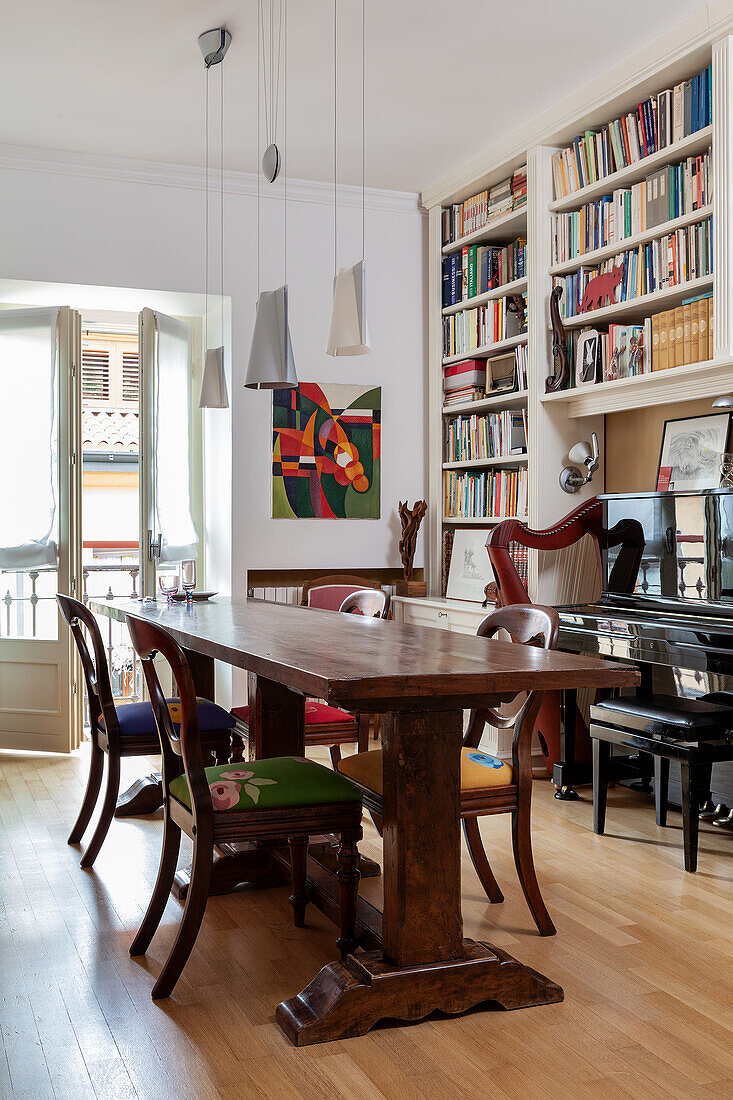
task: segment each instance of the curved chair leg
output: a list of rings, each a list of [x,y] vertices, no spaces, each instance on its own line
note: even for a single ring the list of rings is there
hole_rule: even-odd
[[[83,801],[76,821],[68,838],[68,843],[72,845],[79,843],[90,821],[100,790],[103,771],[104,753],[97,743],[92,741],[90,767],[87,785]]]
[[[305,923],[305,911],[309,900],[306,891],[306,872],[309,837],[294,836],[288,838],[291,861],[291,870],[292,892],[289,899],[294,915],[294,923],[296,927],[303,927]]]
[[[116,754],[107,753],[108,765],[107,782],[100,817],[89,845],[80,862],[81,868],[91,868],[105,839],[115,811],[119,792],[120,774],[120,759]]]
[[[360,879],[358,843],[362,836],[362,828],[358,828],[343,830],[340,835],[340,841],[338,853],[337,874],[340,916],[340,934],[337,943],[343,961],[356,948],[356,918],[358,895],[358,888]]]
[[[540,934],[545,936],[554,935],[556,930],[542,898],[536,876],[532,852],[530,826],[530,810],[528,805],[512,812],[512,838],[515,863],[519,879],[528,905]]]
[[[182,919],[172,949],[152,990],[152,999],[167,998],[173,990],[187,962],[198,935],[208,899],[211,881],[213,860],[213,833],[212,829],[202,830],[200,826],[194,843],[191,878]]]
[[[488,898],[491,903],[499,903],[504,901],[504,896],[494,876],[487,858],[481,837],[477,817],[472,817],[462,818],[462,823],[464,835],[473,866]]]
[[[129,949],[131,957],[145,954],[162,918],[173,883],[180,847],[181,829],[166,815],[160,863],[155,886],[146,913]]]
[[[341,752],[339,743],[329,746],[329,753],[332,767],[334,771],[338,772],[338,765],[341,760]]]

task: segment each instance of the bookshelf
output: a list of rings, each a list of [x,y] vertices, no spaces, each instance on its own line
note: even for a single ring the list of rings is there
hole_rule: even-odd
[[[448,473],[515,468],[527,471],[527,513],[517,517],[536,529],[548,526],[604,487],[602,465],[591,485],[572,497],[562,493],[557,479],[572,444],[596,431],[602,440],[606,414],[733,393],[733,48],[733,11],[719,10],[702,24],[695,16],[576,91],[535,120],[425,190],[421,198],[429,216],[428,302],[429,394],[428,576],[430,597],[443,601],[443,547],[446,534],[462,527],[489,529],[506,517],[465,518],[444,514],[444,478]],[[545,380],[552,368],[549,298],[554,280],[611,260],[703,222],[712,218],[713,272],[697,277],[563,320],[569,335],[591,325],[603,331],[609,324],[632,325],[677,306],[687,299],[713,291],[713,356],[706,360],[546,395]],[[693,77],[712,65],[711,123],[562,197],[555,194],[552,157],[587,131],[595,131],[633,111],[639,103]],[[553,261],[552,232],[554,215],[568,215],[621,189],[630,189],[662,169],[703,155],[712,150],[710,198],[683,213],[561,262]],[[443,259],[475,244],[507,245],[519,237],[527,240],[524,277],[447,306],[442,301]],[[451,417],[510,410],[526,410],[527,454],[465,462],[447,462],[443,432]],[[526,333],[449,356],[443,354],[443,320],[466,310],[485,305],[508,294],[527,296]],[[443,368],[472,359],[486,359],[523,344],[527,347],[527,383],[524,389],[446,405],[442,388]],[[527,204],[455,240],[444,242],[442,211],[496,185],[527,164]],[[528,583],[532,599],[563,603],[562,584],[530,554]]]

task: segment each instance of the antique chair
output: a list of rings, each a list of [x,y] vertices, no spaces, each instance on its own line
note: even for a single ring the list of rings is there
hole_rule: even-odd
[[[497,585],[499,606],[531,604],[525,583],[519,576],[511,551],[512,543],[543,553],[540,564],[546,589],[554,587],[555,591],[549,602],[557,606],[593,602],[600,593],[602,570],[602,552],[610,547],[621,545],[622,551],[615,560],[608,583],[615,592],[633,591],[641,557],[641,548],[635,544],[634,533],[621,523],[606,533],[603,527],[602,502],[594,497],[567,514],[552,527],[537,531],[529,529],[519,520],[509,519],[495,526],[487,538],[486,547]],[[559,692],[547,692],[544,697],[537,720],[537,733],[548,773],[552,775],[553,765],[561,759],[561,704]],[[591,749],[587,726],[580,710],[576,707],[574,731],[574,755],[577,762],[590,761]]]
[[[475,870],[491,903],[504,901],[503,895],[492,872],[480,835],[478,817],[510,812],[512,816],[512,838],[515,864],[524,894],[538,929],[542,935],[553,935],[555,929],[540,893],[532,857],[530,820],[532,784],[531,745],[536,719],[542,700],[542,692],[530,692],[514,717],[506,717],[487,707],[472,711],[463,746],[461,762],[461,817],[465,837]],[[492,612],[479,625],[477,636],[490,638],[504,629],[515,643],[541,645],[548,650],[557,647],[558,617],[553,608],[521,605],[506,607]],[[380,833],[382,826],[382,750],[374,750],[344,759],[338,769],[357,785]],[[486,723],[499,728],[514,728],[511,765],[479,750],[480,739]]]
[[[184,652],[166,632],[153,624],[128,618],[131,641],[141,659],[158,730],[162,752],[164,803],[164,834],[158,876],[146,914],[129,950],[133,956],[145,953],[160,922],[173,884],[182,831],[193,840],[191,880],[175,942],[151,992],[154,999],[170,995],[189,957],[200,928],[209,894],[215,845],[260,840],[289,842],[292,877],[291,903],[296,927],[304,925],[306,905],[306,865],[309,836],[334,832],[340,834],[337,871],[341,929],[338,945],[343,958],[354,949],[359,872],[357,843],[361,836],[361,801],[357,790],[348,780],[322,765],[296,757],[271,758],[249,763],[245,769],[227,765],[204,768],[197,706],[192,676]],[[158,652],[171,667],[180,702],[180,723],[174,725],[155,670],[154,659]]]
[[[90,723],[91,757],[87,787],[79,813],[68,839],[72,845],[80,842],[89,824],[101,788],[104,754],[108,759],[107,782],[100,817],[90,842],[81,860],[81,866],[88,869],[92,866],[104,841],[115,812],[120,783],[120,761],[122,757],[159,755],[160,743],[150,702],[131,703],[116,708],[112,694],[105,647],[97,621],[85,605],[72,597],[57,593],[57,600],[62,614],[70,628],[80,657],[87,689]],[[203,732],[205,749],[217,760],[226,761],[229,753],[230,731],[235,721],[230,713],[208,700],[199,699],[199,725]],[[146,807],[147,812],[152,812],[162,804],[162,792],[158,798],[153,791],[153,797]],[[178,699],[170,701],[172,719],[177,722]],[[87,635],[91,642],[92,656],[87,643]]]
[[[368,745],[370,718],[368,714],[353,715],[343,710],[315,700],[307,700],[305,710],[306,733],[305,740],[306,747],[327,745],[332,764],[335,770],[341,758],[340,745],[357,743],[358,752],[367,751]],[[311,587],[305,591],[303,603],[312,595],[315,601],[306,605],[346,613],[385,618],[389,615],[390,598],[382,590],[371,586],[355,588],[351,585],[326,583],[334,579],[328,577],[310,583]],[[234,707],[232,713],[238,722],[232,736],[233,757],[243,759],[242,742],[246,747],[246,752],[249,757],[249,707]],[[375,733],[378,733],[378,725],[375,721]],[[334,603],[337,597],[341,603]]]

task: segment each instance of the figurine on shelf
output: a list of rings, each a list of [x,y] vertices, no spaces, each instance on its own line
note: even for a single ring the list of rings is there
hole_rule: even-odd
[[[396,589],[397,595],[406,596],[425,597],[427,593],[427,585],[425,581],[418,581],[414,579],[414,559],[419,528],[422,521],[427,511],[427,505],[425,501],[417,501],[413,507],[409,509],[407,501],[398,503],[398,510],[401,522],[402,532],[399,544],[399,550],[403,568],[403,579],[397,582]]]
[[[619,265],[610,271],[596,276],[590,280],[585,289],[581,303],[579,312],[583,313],[595,308],[601,308],[604,303],[604,299],[608,298],[613,303],[616,288],[620,283],[623,276],[623,265]]]
[[[568,360],[567,341],[565,331],[560,314],[558,303],[563,294],[563,287],[557,284],[550,295],[550,312],[553,334],[552,353],[554,373],[546,377],[545,384],[546,393],[558,392],[566,387],[568,368]]]

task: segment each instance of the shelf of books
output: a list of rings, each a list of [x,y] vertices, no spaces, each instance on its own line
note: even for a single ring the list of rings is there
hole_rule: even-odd
[[[581,134],[552,156],[553,201],[548,206],[551,247],[549,274],[553,285],[563,289],[558,306],[567,338],[568,376],[565,390],[540,397],[543,404],[567,401],[569,415],[576,416],[659,402],[663,373],[713,363],[714,202],[713,183],[713,63],[630,107],[628,113]],[[577,362],[577,351],[582,340],[583,362]]]
[[[455,531],[461,527],[490,527],[508,517],[526,518],[528,507],[528,477],[527,414],[529,389],[528,370],[527,168],[523,166],[461,202],[442,208],[440,220],[441,327],[442,400],[440,410],[442,447],[440,467],[443,500],[440,528],[440,553],[443,595]]]

